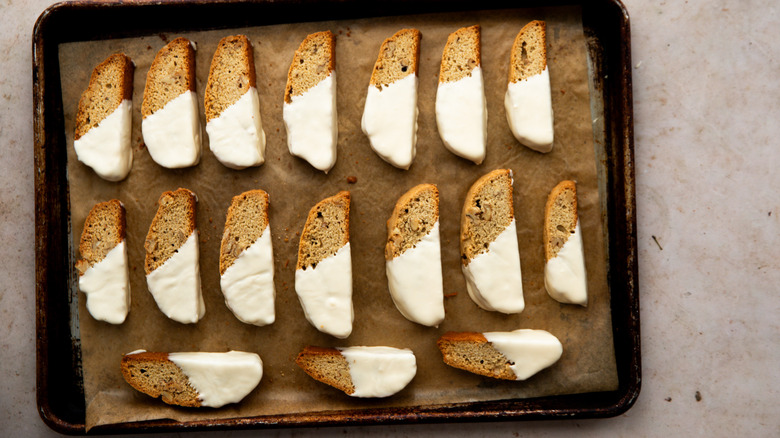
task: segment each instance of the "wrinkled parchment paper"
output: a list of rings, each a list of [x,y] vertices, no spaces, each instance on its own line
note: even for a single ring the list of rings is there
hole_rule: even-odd
[[[86,214],[96,202],[119,198],[127,209],[129,261],[131,269],[132,307],[127,321],[118,327],[93,320],[85,309],[85,295],[78,295],[87,426],[165,418],[181,421],[394,406],[402,407],[615,390],[617,383],[606,273],[607,264],[589,98],[586,49],[579,10],[554,8],[547,9],[453,13],[280,25],[65,44],[59,47],[67,138],[73,244],[77,247]],[[210,151],[205,130],[201,164],[185,170],[167,170],[154,163],[143,146],[140,130],[140,110],[146,74],[156,52],[169,40],[181,35],[197,42],[197,89],[201,105],[201,123],[205,129],[202,99],[212,55],[221,37],[243,33],[253,41],[263,126],[267,135],[266,164],[239,172],[222,166]],[[515,174],[514,198],[527,309],[518,316],[482,311],[468,297],[460,265],[458,238],[461,206],[468,188],[480,176],[493,169],[509,167]],[[383,253],[387,220],[399,195],[419,183],[436,183],[441,191],[441,228],[446,317],[440,328],[427,328],[407,321],[394,307],[386,282]],[[352,191],[351,237],[353,260],[355,322],[352,336],[340,341],[315,330],[305,319],[293,287],[299,233],[309,210],[316,202],[341,190]],[[218,409],[174,408],[133,390],[122,378],[119,367],[122,354],[138,349],[153,351],[218,351],[239,350],[257,352],[264,362],[264,376],[257,389],[239,403]],[[255,187],[271,194],[270,216],[274,247],[277,321],[271,326],[257,327],[240,323],[225,306],[219,285],[218,256],[226,210],[233,196]],[[199,196],[197,219],[200,232],[200,262],[206,315],[198,324],[184,325],[169,320],[159,311],[145,284],[143,243],[161,192],[186,186]],[[283,94],[287,71],[295,49],[307,34],[327,29],[337,34],[337,63],[339,136],[337,165],[326,175],[288,153],[282,117]],[[370,75],[381,41],[405,26],[419,28],[423,34],[419,75],[419,127],[416,159],[409,171],[396,170],[373,153],[359,126]],[[128,178],[118,183],[106,182],[77,160],[72,146],[74,121],[79,95],[86,88],[92,68],[116,51],[123,51],[135,61],[133,124],[134,165]],[[482,61],[488,105],[488,152],[484,164],[477,166],[446,151],[436,130],[434,104],[441,54],[449,32],[474,24],[482,24]],[[510,48],[517,31],[533,18],[547,20],[549,65],[555,120],[555,144],[552,153],[542,155],[519,144],[510,133],[503,108]],[[546,329],[559,338],[565,349],[559,363],[524,382],[497,381],[448,367],[442,361],[435,342],[444,331],[500,331],[520,328]],[[295,356],[305,346],[383,345],[412,348],[418,360],[418,373],[411,385],[391,398],[376,400],[354,399],[309,378],[294,363]],[[588,308],[558,304],[544,290],[542,231],[545,201],[550,190],[562,179],[577,179],[589,290]]]

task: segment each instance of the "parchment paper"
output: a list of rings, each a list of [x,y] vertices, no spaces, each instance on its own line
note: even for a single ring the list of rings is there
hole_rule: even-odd
[[[86,310],[84,294],[78,294],[87,426],[165,418],[182,421],[391,406],[403,407],[614,390],[617,384],[606,273],[607,269],[589,99],[586,49],[579,9],[550,9],[454,13],[282,25],[64,44],[59,47],[68,156],[73,245],[77,246],[85,218],[93,204],[117,197],[127,208],[129,261],[131,269],[132,305],[128,320],[118,327],[93,320]],[[201,108],[201,124],[205,127],[202,98],[211,59],[220,37],[243,32],[253,41],[263,126],[267,135],[266,164],[239,172],[222,166],[210,151],[205,130],[201,164],[184,170],[167,170],[154,163],[141,143],[140,110],[146,74],[155,54],[167,41],[181,35],[197,42],[197,85]],[[460,209],[468,188],[477,178],[492,169],[509,167],[515,174],[514,199],[521,256],[526,310],[517,316],[480,310],[467,295],[459,257]],[[441,193],[441,228],[446,317],[440,328],[427,328],[407,321],[395,308],[387,290],[383,253],[387,220],[398,197],[414,184],[437,183]],[[306,321],[294,290],[294,273],[299,235],[310,207],[341,189],[352,191],[351,239],[353,259],[355,324],[351,337],[341,341],[317,331]],[[119,369],[121,355],[136,349],[155,351],[218,351],[239,350],[257,352],[264,362],[264,376],[258,388],[240,403],[217,409],[175,408],[137,392],[124,382]],[[271,226],[274,247],[277,321],[269,327],[256,327],[239,322],[226,307],[219,287],[218,252],[227,208],[233,195],[255,188],[265,189],[271,196]],[[201,269],[206,315],[198,324],[184,325],[171,321],[159,311],[145,284],[143,242],[162,191],[188,187],[198,195]],[[287,71],[295,49],[307,34],[329,28],[337,35],[337,64],[339,136],[337,165],[326,175],[288,153],[281,112]],[[359,127],[371,72],[381,41],[403,27],[417,27],[423,34],[419,75],[418,155],[409,171],[395,169],[375,155]],[[120,183],[106,182],[77,160],[72,146],[75,111],[93,67],[116,51],[123,51],[135,61],[133,124],[134,164],[129,177]],[[482,61],[487,96],[489,128],[487,159],[479,167],[446,151],[436,130],[434,104],[441,55],[448,33],[472,24],[482,24]],[[517,31],[533,18],[548,21],[548,56],[555,120],[555,147],[550,154],[540,154],[520,145],[510,134],[503,107],[510,48]],[[559,338],[565,349],[559,363],[524,382],[498,381],[447,367],[434,343],[446,331],[500,331],[520,328],[546,329]],[[418,373],[411,385],[391,398],[376,400],[354,399],[310,378],[294,364],[295,355],[305,346],[383,345],[412,348],[418,360]],[[562,179],[577,179],[589,290],[589,307],[558,304],[544,290],[542,231],[545,201],[550,190]]]

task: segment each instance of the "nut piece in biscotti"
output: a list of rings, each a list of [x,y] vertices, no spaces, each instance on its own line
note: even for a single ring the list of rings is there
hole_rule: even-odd
[[[172,192],[164,192],[158,202],[158,209],[148,231],[144,245],[146,253],[145,268],[147,285],[161,311],[168,317],[180,323],[196,323],[205,313],[205,306],[202,298],[199,267],[199,251],[198,234],[196,228],[196,195],[183,187]]]
[[[133,157],[131,145],[132,101],[134,64],[125,54],[117,53],[108,58],[93,69],[88,87],[82,94],[78,104],[75,125],[74,148],[79,160],[94,170],[101,177],[110,181],[118,181],[124,179],[132,166]]]
[[[106,202],[96,204],[90,211],[86,219],[80,241],[79,249],[82,259],[75,264],[79,274],[79,289],[86,295],[86,308],[94,319],[114,324],[123,324],[129,311],[131,301],[127,255],[127,247],[125,242],[126,224],[125,209],[119,200],[111,200]]]
[[[583,306],[587,306],[587,282],[584,261],[584,252],[578,214],[577,189],[574,181],[566,180],[559,183],[550,193],[545,210],[545,222],[543,234],[545,253],[545,287],[552,298],[564,303],[578,304]]]
[[[275,297],[273,252],[268,210],[269,206],[269,196],[264,190],[251,190],[234,197],[228,211],[220,249],[220,283],[226,304],[236,317],[243,322],[260,326],[273,323],[275,319],[274,303]]]
[[[384,41],[379,50],[368,88],[361,126],[369,141],[372,148],[382,159],[394,166],[405,170],[409,168],[416,154],[417,126],[417,92],[421,34],[418,29],[402,29]]]
[[[356,390],[350,374],[349,365],[345,357],[335,348],[308,346],[296,357],[296,364],[314,379],[340,390],[348,395],[353,394]]]
[[[553,114],[550,79],[546,56],[546,26],[544,21],[533,21],[525,26],[518,34],[511,50],[509,80],[504,102],[507,121],[514,136],[522,144],[538,152],[547,153],[553,149],[554,133]]]
[[[209,147],[221,163],[229,168],[240,169],[264,163],[265,141],[265,134],[262,127],[258,94],[256,85],[253,48],[247,37],[242,35],[224,37],[219,43],[212,60],[204,100],[206,120],[206,130],[209,136]]]
[[[476,304],[486,310],[507,313],[520,313],[524,308],[524,304],[521,269],[514,214],[512,188],[513,180],[511,171],[507,169],[499,169],[486,174],[474,183],[467,193],[462,212],[460,242],[463,272],[466,279],[467,291]]]
[[[171,168],[181,168],[195,165],[199,162],[201,150],[200,126],[196,93],[195,51],[194,44],[185,38],[176,38],[158,51],[147,74],[142,105],[142,134],[147,149],[155,162],[164,167]]]
[[[551,366],[560,359],[563,351],[561,342],[552,334],[544,330],[520,329],[509,332],[447,332],[437,341],[437,345],[442,354],[443,361],[450,366],[488,377],[507,380],[526,380],[540,371]]]
[[[443,293],[440,248],[439,223],[439,190],[434,184],[420,184],[402,195],[397,202],[387,223],[388,236],[385,249],[386,269],[390,293],[397,308],[409,320],[427,326],[438,326],[444,318]]]
[[[327,173],[335,164],[337,155],[338,123],[336,103],[335,37],[329,30],[308,35],[296,51],[288,72],[284,98],[283,115],[287,136],[288,149],[292,155],[303,159],[317,169]]]
[[[350,193],[343,190],[336,195],[322,200],[311,209],[301,235],[295,277],[295,288],[307,319],[314,327],[323,332],[342,339],[351,335],[353,321],[351,249],[349,242]]]
[[[448,37],[442,56],[435,107],[437,125],[438,131],[446,148],[455,154],[481,165],[486,155],[487,135],[487,112],[480,52],[481,36],[480,25],[458,29]]]

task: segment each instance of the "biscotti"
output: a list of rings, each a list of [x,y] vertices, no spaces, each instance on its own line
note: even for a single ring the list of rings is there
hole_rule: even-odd
[[[563,351],[562,344],[555,336],[544,330],[521,329],[510,332],[488,332],[484,333],[468,332],[447,332],[437,341],[437,345],[442,354],[443,360],[447,365],[481,375],[504,380],[525,380],[542,370],[549,367],[559,360]]]
[[[246,323],[261,326],[273,323],[275,319],[274,301],[275,297],[273,252],[269,216],[269,196],[264,190],[251,190],[234,197],[228,211],[220,248],[220,284],[227,306],[239,320]]]
[[[196,93],[195,62],[195,45],[185,38],[176,38],[160,50],[155,57],[147,75],[142,106],[142,132],[145,145],[152,159],[161,166],[168,168],[182,168],[197,165],[200,159],[201,149],[200,126]]]
[[[317,329],[338,338],[346,338],[351,334],[353,319],[351,250],[349,240],[350,208],[350,192],[343,191],[319,202],[310,210],[300,238],[295,277],[295,289],[303,308],[306,319]]]
[[[362,129],[368,138],[372,148],[382,159],[396,167],[403,169],[409,169],[416,153],[418,107],[417,102],[418,71],[421,34],[417,29],[402,29],[382,43],[373,71],[368,89],[362,120]]]
[[[522,28],[516,37],[511,50],[508,86],[504,101],[507,118],[512,133],[520,143],[539,152],[546,153],[552,150],[554,137],[553,114],[549,72],[547,66],[546,43],[546,25],[544,21],[532,21]]]
[[[442,56],[435,106],[436,120],[439,134],[446,148],[453,153],[480,165],[486,156],[487,134],[487,112],[481,61],[481,29],[479,25],[469,27],[462,28],[449,35]]]
[[[196,225],[196,195],[189,190],[182,188],[172,192],[164,192],[158,200],[158,209],[150,226],[144,245],[146,253],[145,260],[145,269],[147,285],[161,311],[170,319],[183,323],[196,323],[205,313],[205,305],[202,297],[199,264],[199,246]]]
[[[574,181],[565,180],[558,184],[550,193],[545,210],[545,220],[543,236],[545,251],[545,287],[551,297],[560,302],[587,306],[587,283],[584,259],[584,252],[579,220],[576,185]]]
[[[93,318],[113,324],[120,324],[124,322],[129,311],[131,302],[126,240],[126,215],[124,206],[116,199],[96,204],[90,211],[86,219],[80,240],[79,249],[82,259],[75,264],[79,274],[79,288],[87,297],[86,307]]]
[[[219,43],[212,60],[204,96],[204,102],[206,121],[206,128],[209,138],[209,148],[223,165],[235,169],[242,169],[263,164],[266,142],[261,119],[258,93],[256,87],[256,76],[253,49],[249,39],[243,35],[224,37]]]
[[[462,210],[460,243],[462,260],[462,270],[466,279],[467,291],[476,304],[486,310],[508,313],[520,313],[524,308],[524,304],[521,269],[514,214],[512,189],[513,181],[511,170],[497,169],[483,176],[472,185],[467,194]]]
[[[444,320],[443,290],[439,228],[439,190],[434,184],[422,184],[413,188],[400,197],[387,223],[388,236],[385,249],[386,269],[390,294],[396,306],[403,316],[411,321],[428,326],[437,326]]]
[[[158,352],[147,352],[140,350],[124,355],[121,361],[121,371],[125,381],[138,391],[157,398],[168,404],[189,407],[208,407],[217,408],[227,404],[239,402],[257,387],[263,376],[263,363],[256,353],[233,351],[223,353],[201,352],[172,353]]]
[[[317,169],[327,173],[335,164],[337,156],[338,124],[336,102],[335,37],[329,30],[308,35],[301,44],[295,53],[288,72],[284,98],[283,117],[287,134],[287,142],[290,153],[305,160]]]
[[[82,94],[79,101],[75,124],[74,147],[78,160],[93,169],[101,178],[111,181],[119,181],[127,176],[132,166],[133,156],[131,145],[132,101],[134,64],[126,55],[119,53],[110,56],[93,70],[88,87]]]
[[[416,358],[411,350],[380,346],[362,346],[339,348],[328,348],[307,346],[296,358],[296,364],[314,379],[336,388],[353,397],[370,398],[388,397],[399,392],[409,384],[416,374]]]

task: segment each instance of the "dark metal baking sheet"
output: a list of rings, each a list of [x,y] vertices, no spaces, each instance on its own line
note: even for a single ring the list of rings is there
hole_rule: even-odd
[[[591,102],[594,114],[601,115],[594,127],[595,141],[603,146],[597,164],[602,175],[604,223],[608,225],[609,282],[613,331],[619,383],[617,391],[523,399],[400,408],[368,409],[181,423],[166,420],[99,426],[90,432],[109,433],[327,425],[337,425],[607,417],[621,414],[632,406],[639,392],[641,377],[637,267],[629,14],[618,0],[500,1],[413,1],[405,0],[366,2],[357,0],[325,1],[278,0],[273,2],[244,2],[174,1],[167,3],[86,2],[82,1],[55,4],[41,14],[35,26],[33,37],[33,73],[36,234],[37,403],[42,419],[52,428],[62,433],[85,434],[85,406],[80,371],[77,325],[72,323],[69,309],[76,294],[70,290],[69,242],[70,223],[66,150],[57,45],[66,42],[156,34],[162,32],[231,28],[299,21],[341,20],[381,16],[392,10],[394,15],[439,12],[580,5],[587,39],[591,78]]]

